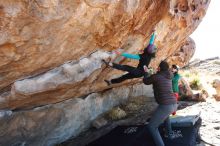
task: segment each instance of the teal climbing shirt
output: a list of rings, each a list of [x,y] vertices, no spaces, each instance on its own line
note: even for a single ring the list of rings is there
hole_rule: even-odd
[[[150,44],[154,44],[155,37],[155,33],[154,32],[151,36],[149,43]]]
[[[123,53],[120,55],[130,59],[140,60],[140,56],[137,54],[131,54],[127,53]]]
[[[178,84],[179,84],[179,80],[181,77],[178,73],[176,75],[175,73],[172,79],[172,84],[173,92],[175,93],[179,93],[179,89]]]

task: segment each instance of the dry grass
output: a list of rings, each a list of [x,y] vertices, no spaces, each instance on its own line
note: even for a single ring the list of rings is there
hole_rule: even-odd
[[[191,70],[180,71],[182,72],[180,74],[189,82],[190,86],[193,90],[201,90],[203,88],[200,78],[200,76],[197,70],[193,69],[189,69]]]
[[[123,118],[126,117],[127,113],[126,115],[126,112],[119,107],[115,107],[117,108],[113,108],[110,112],[109,110],[108,117],[112,120],[118,120]]]
[[[197,77],[196,77],[191,80],[193,81],[190,81],[190,87],[194,90],[201,90],[203,88],[199,78]]]

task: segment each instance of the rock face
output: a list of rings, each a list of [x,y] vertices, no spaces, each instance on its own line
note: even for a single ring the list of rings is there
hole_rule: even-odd
[[[188,64],[190,60],[193,56],[195,52],[196,47],[195,45],[195,41],[194,43],[193,39],[189,38],[187,39],[186,39],[182,46],[171,56],[169,57],[167,61],[171,64],[175,64],[181,67],[182,67]]]
[[[67,1],[55,0],[47,0],[45,1],[39,0],[27,2],[26,0],[16,1],[9,0],[11,1],[0,1],[1,11],[1,34],[0,47],[1,65],[0,63],[1,77],[0,88],[3,88],[13,83],[16,79],[43,72],[64,63],[65,61],[74,60],[79,60],[82,56],[87,56],[98,49],[107,50],[111,50],[119,47],[129,38],[134,41],[137,38],[142,39],[139,45],[143,45],[143,40],[149,36],[152,29],[162,18],[168,10],[168,0],[164,1],[132,1],[134,0],[118,1],[112,0],[108,1],[100,0],[85,1],[77,0],[79,1],[71,0]],[[138,48],[143,46],[134,46]]]
[[[148,95],[153,93],[151,86],[146,86],[142,84],[131,86],[124,86],[101,93],[95,93],[91,94],[83,99],[77,98],[71,99],[61,103],[49,105],[33,109],[33,110],[14,112],[0,112],[0,115],[4,115],[0,119],[1,126],[0,131],[1,138],[0,139],[0,145],[3,146],[21,145],[28,146],[47,146],[55,144],[66,140],[72,136],[77,136],[81,132],[87,129],[91,125],[92,121],[98,117],[99,115],[124,102],[131,96],[136,97],[134,96]]]
[[[156,57],[150,65],[155,68],[160,61],[169,57],[177,50],[181,47],[188,37],[197,27],[206,13],[210,0],[133,0],[118,1],[112,0],[107,1],[101,0],[63,0],[37,0],[33,1],[19,0],[21,1],[9,0],[6,1],[0,0],[0,63],[0,108],[5,114],[4,110],[21,110],[22,112],[14,112],[6,118],[3,116],[1,121],[14,118],[20,121],[26,121],[28,127],[33,128],[32,120],[39,124],[34,129],[42,129],[51,122],[45,123],[48,117],[44,118],[45,112],[35,112],[35,108],[40,106],[47,111],[54,111],[54,119],[65,120],[62,110],[58,110],[50,105],[60,102],[68,101],[67,99],[88,97],[93,93],[102,94],[106,89],[113,88],[107,86],[102,80],[121,75],[122,73],[105,67],[102,63],[102,59],[111,58],[126,64],[135,65],[137,62],[122,59],[114,54],[108,52],[121,47],[125,52],[136,53],[146,45],[154,27],[157,35],[155,45],[159,48]],[[42,133],[37,133],[31,130],[24,130],[25,142],[24,137],[16,136],[11,138],[10,141],[24,145],[29,143],[29,141],[33,141],[32,145],[38,144],[39,135],[45,135],[41,137],[44,145],[51,145],[56,142],[64,140],[60,138],[52,142],[46,137],[55,138],[54,134],[46,130]],[[24,126],[22,122],[16,124],[15,120],[11,120],[5,125],[8,130],[0,131],[1,135],[1,143],[7,144],[8,140],[4,137],[10,136],[10,133],[17,133]],[[142,81],[133,79],[114,86],[114,88],[126,85],[134,84]],[[78,132],[69,129],[65,131],[69,136],[78,134],[80,130]],[[67,112],[72,111],[75,107],[69,109],[65,106],[63,110]],[[86,125],[85,120],[81,120],[81,123]],[[56,123],[53,128],[61,126]],[[102,110],[97,113],[103,113],[106,110]],[[30,118],[30,114],[37,119]],[[65,135],[64,130],[59,132]],[[74,119],[74,115],[68,118]],[[64,122],[61,125],[69,124]],[[82,114],[87,114],[82,112],[78,112]]]
[[[155,44],[159,47],[156,58],[151,65],[155,67],[162,60],[173,54],[183,43],[190,34],[194,31],[205,14],[209,1],[198,1],[200,0],[189,1],[185,0],[181,1],[174,0],[170,1],[166,0],[144,1],[134,1],[130,0],[124,1],[51,1],[42,1],[38,0],[29,2],[21,1],[5,2],[1,1],[1,28],[0,54],[1,58],[0,71],[1,78],[0,83],[0,88],[2,89],[0,109],[16,109],[31,108],[52,103],[63,101],[70,98],[84,96],[94,92],[102,91],[108,88],[103,81],[104,78],[110,78],[121,74],[121,72],[101,68],[101,60],[105,55],[105,51],[109,51],[121,47],[127,52],[133,53],[142,48],[146,45],[153,28],[156,29],[157,36]],[[97,51],[99,50],[95,57],[91,57],[92,53]],[[136,63],[123,61],[126,63],[134,65]],[[72,63],[60,64],[72,60]],[[81,57],[85,59],[80,61]]]
[[[220,101],[220,80],[219,79],[215,79],[213,82],[213,89],[214,87],[216,91],[216,95],[214,95],[215,99],[218,101]]]

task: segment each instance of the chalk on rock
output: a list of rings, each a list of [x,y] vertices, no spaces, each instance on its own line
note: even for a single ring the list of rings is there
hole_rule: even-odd
[[[12,111],[8,110],[0,110],[0,118],[5,116],[9,116],[12,115]]]

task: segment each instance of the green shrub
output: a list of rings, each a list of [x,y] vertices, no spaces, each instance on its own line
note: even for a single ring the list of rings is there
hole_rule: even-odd
[[[190,73],[185,73],[184,76],[188,78],[190,77]]]
[[[127,115],[125,111],[119,107],[116,107],[114,108],[110,111],[109,111],[108,115],[111,120],[118,120],[123,118],[127,116],[125,115]]]
[[[190,87],[194,90],[198,90],[202,89],[202,85],[199,78],[197,77],[195,77],[195,79],[194,77],[190,83]]]

